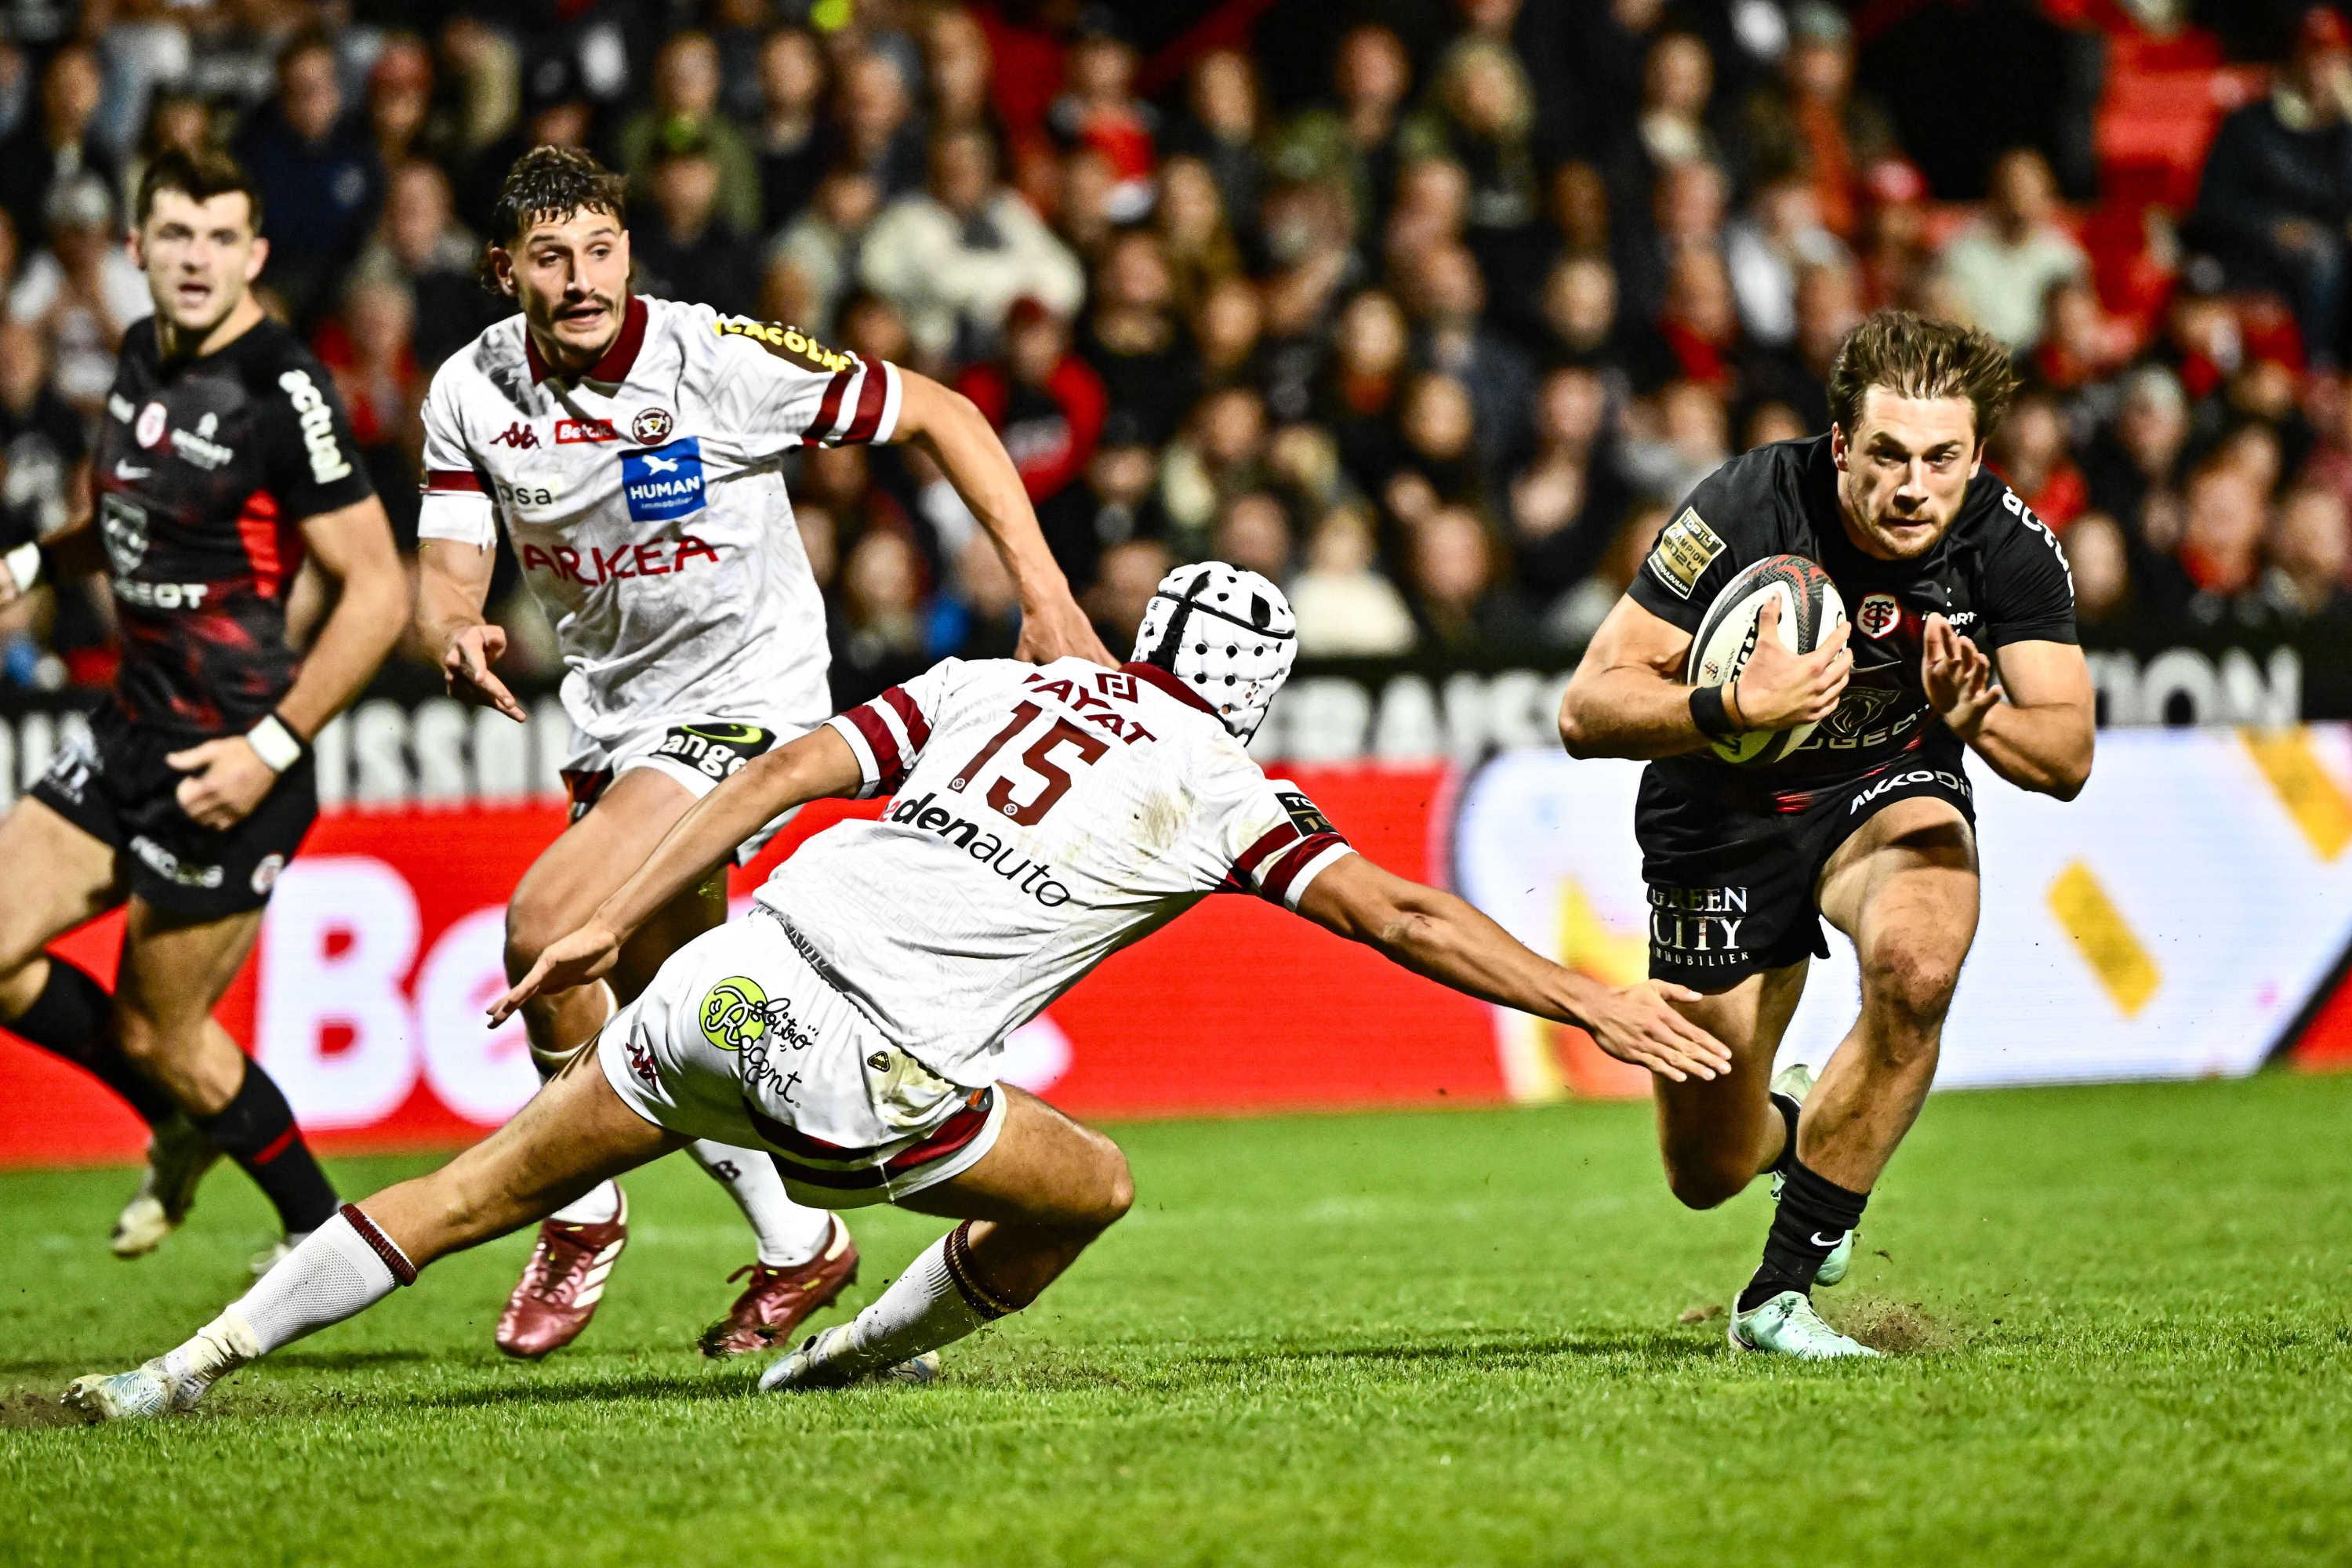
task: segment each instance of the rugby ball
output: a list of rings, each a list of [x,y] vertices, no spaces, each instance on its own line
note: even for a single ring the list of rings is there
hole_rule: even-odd
[[[1710,604],[1690,647],[1685,681],[1695,686],[1727,683],[1738,676],[1756,649],[1759,616],[1768,599],[1780,599],[1779,640],[1794,654],[1811,653],[1848,614],[1834,584],[1822,566],[1798,554],[1780,554],[1759,560],[1738,574]],[[1714,740],[1711,749],[1719,759],[1738,765],[1764,765],[1779,761],[1802,745],[1818,725],[1808,721],[1785,731],[1754,731]]]

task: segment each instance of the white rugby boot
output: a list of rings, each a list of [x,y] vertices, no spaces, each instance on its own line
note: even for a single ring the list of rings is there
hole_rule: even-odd
[[[115,1256],[128,1260],[150,1253],[181,1225],[193,1205],[198,1183],[220,1155],[219,1148],[184,1115],[175,1115],[152,1129],[141,1184],[116,1220],[109,1246]]]
[[[846,1340],[851,1326],[842,1323],[814,1335],[768,1370],[758,1383],[761,1392],[792,1392],[844,1387],[862,1381],[922,1385],[936,1380],[940,1373],[940,1356],[933,1350],[893,1364],[868,1370],[856,1369],[849,1356]]]

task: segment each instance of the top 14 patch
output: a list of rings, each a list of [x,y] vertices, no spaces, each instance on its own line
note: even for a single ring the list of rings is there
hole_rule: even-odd
[[[1727,547],[1725,542],[1704,521],[1695,509],[1687,507],[1662,531],[1645,564],[1663,584],[1683,599],[1689,600],[1702,574]]]
[[[623,453],[624,492],[629,517],[635,521],[670,521],[705,509],[705,477],[698,437],[684,437],[660,447]]]

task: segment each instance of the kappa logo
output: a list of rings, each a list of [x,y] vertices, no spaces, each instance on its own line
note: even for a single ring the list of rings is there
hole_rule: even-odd
[[[1870,593],[1862,599],[1853,615],[1853,624],[1865,636],[1874,639],[1882,638],[1895,631],[1902,623],[1901,608],[1894,595],[1885,593]]]
[[[649,1087],[659,1088],[659,1079],[657,1069],[650,1050],[633,1037],[625,1042],[625,1047],[630,1068],[633,1073]]]
[[[705,479],[698,437],[686,437],[656,448],[623,454],[624,492],[629,517],[635,521],[668,521],[701,510],[705,505]]]
[[[558,421],[555,427],[555,440],[558,445],[612,442],[619,440],[619,433],[610,422],[603,419],[583,419],[566,418]]]
[[[509,423],[506,430],[492,438],[492,444],[508,446],[519,449],[536,448],[540,444],[536,431],[529,425],[520,422]]]
[[[639,411],[632,420],[631,432],[633,438],[642,446],[656,446],[667,441],[674,429],[674,416],[666,408],[655,407]]]

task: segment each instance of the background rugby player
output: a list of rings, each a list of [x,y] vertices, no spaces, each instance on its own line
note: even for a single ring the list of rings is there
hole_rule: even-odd
[[[184,1217],[205,1165],[225,1151],[256,1179],[295,1240],[335,1213],[335,1194],[297,1131],[286,1098],[210,1015],[253,945],[272,886],[317,814],[309,740],[362,689],[400,633],[407,591],[383,507],[373,492],[329,376],[289,329],[267,318],[248,289],[268,255],[254,186],[226,155],[172,152],[151,163],[137,196],[132,251],[148,277],[155,313],[127,331],[96,454],[97,512],[40,547],[22,546],[0,577],[0,600],[26,590],[40,574],[107,573],[123,636],[119,683],[92,718],[90,745],[68,747],[0,827],[0,1017],[13,1032],[89,1069],[129,1102],[153,1130],[143,1186],[116,1225],[113,1249],[125,1258],[149,1251]],[[44,947],[104,910],[128,904],[115,994]],[[307,556],[341,589],[307,656],[288,644],[287,596]]]
[[[830,715],[824,609],[786,497],[779,464],[803,447],[915,440],[926,449],[999,547],[1022,595],[1022,658],[1108,657],[1046,547],[1017,471],[987,421],[968,400],[924,376],[830,349],[793,329],[633,293],[622,183],[582,152],[543,146],[516,161],[500,195],[487,262],[498,288],[521,307],[442,365],[425,409],[427,484],[416,629],[440,656],[453,693],[521,720],[523,711],[492,670],[506,634],[483,619],[499,522],[558,633],[575,747],[566,768],[575,821],[528,871],[509,904],[507,965],[519,979],[549,942],[577,926],[694,804],[736,769]],[[748,1285],[700,1342],[714,1356],[759,1348],[834,1298],[855,1274],[858,1254],[837,1220],[793,1205],[761,1152],[704,1139],[690,1152],[735,1197],[756,1234]],[[627,1237],[619,1189],[606,1183],[549,1219],[495,1332],[499,1348],[520,1356],[546,1355],[583,1331]],[[536,1059],[549,1071],[646,984],[670,952],[726,917],[723,877],[687,889],[646,923],[605,983],[539,995],[523,1013]]]
[[[1842,343],[1829,385],[1833,424],[1827,437],[1768,445],[1726,464],[1697,487],[1590,646],[1564,699],[1559,731],[1572,755],[1648,758],[1636,817],[1653,910],[1649,970],[1709,994],[1688,1012],[1735,1049],[1735,1070],[1717,1082],[1655,1083],[1668,1184],[1691,1207],[1715,1206],[1770,1170],[1782,1188],[1760,1268],[1734,1304],[1733,1344],[1815,1358],[1872,1353],[1814,1313],[1809,1288],[1843,1278],[1867,1195],[1917,1113],[1933,1078],[1941,1026],[1976,929],[1979,896],[1967,749],[2016,786],[2072,799],[2088,777],[2094,749],[2093,687],[2074,634],[2071,574],[2055,537],[2001,480],[1981,471],[1984,445],[2017,386],[2004,351],[1984,333],[1892,310],[1866,319]],[[1802,658],[1782,648],[1770,604],[1756,653],[1730,687],[1695,690],[1681,679],[1694,632],[1721,587],[1751,562],[1785,552],[1826,568],[1853,619]],[[1770,1079],[1774,1052],[1800,998],[1811,956],[1827,956],[1817,912],[1855,942],[1862,977],[1862,1014],[1814,1081],[1802,1068]],[[1707,751],[1716,732],[1782,730],[1820,720],[1807,743],[1769,766],[1734,768]],[[1706,941],[1685,940],[1684,921],[1707,922]]]

